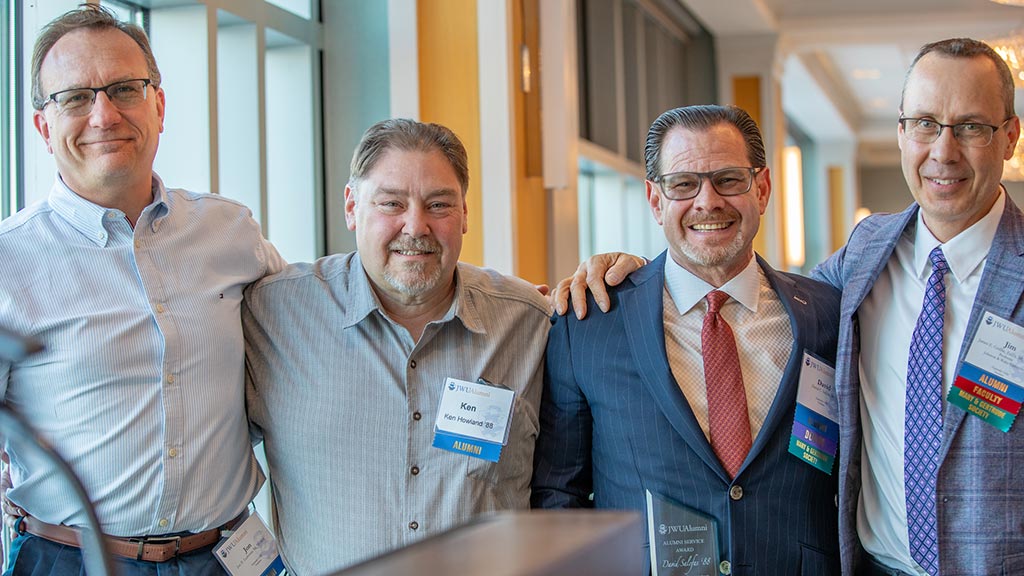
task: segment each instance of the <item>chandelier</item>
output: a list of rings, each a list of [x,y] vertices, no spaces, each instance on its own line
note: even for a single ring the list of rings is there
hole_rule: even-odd
[[[1014,83],[1017,88],[1024,88],[1024,36],[1014,33],[1009,36],[986,42],[1003,58],[1009,67],[1013,75]],[[1013,0],[1021,2],[1024,7],[1024,0]]]
[[[1018,140],[1013,156],[1009,160],[1004,162],[1003,167],[1003,174],[1002,179],[1008,181],[1015,181],[1017,182],[1024,181],[1024,136]]]
[[[1024,35],[1015,32],[1009,36],[986,42],[1004,59],[1011,71],[1016,88],[1024,88]],[[1012,181],[1024,181],[1024,138],[1019,139],[1012,158],[1003,164],[1003,180]],[[1024,6],[1024,0],[992,0],[1000,3]]]

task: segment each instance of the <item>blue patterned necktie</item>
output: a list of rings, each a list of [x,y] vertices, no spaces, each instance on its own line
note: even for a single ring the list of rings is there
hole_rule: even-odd
[[[927,281],[922,309],[912,336],[908,363],[905,418],[905,482],[909,545],[912,558],[932,576],[939,574],[936,498],[936,486],[939,452],[942,440],[942,357],[945,296],[944,276],[949,269],[941,248],[937,246],[929,255],[934,270]]]

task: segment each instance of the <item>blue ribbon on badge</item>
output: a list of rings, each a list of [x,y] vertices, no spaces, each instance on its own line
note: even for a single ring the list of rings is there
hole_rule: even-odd
[[[498,463],[503,445],[499,442],[489,442],[456,434],[435,430],[432,446],[438,448]]]

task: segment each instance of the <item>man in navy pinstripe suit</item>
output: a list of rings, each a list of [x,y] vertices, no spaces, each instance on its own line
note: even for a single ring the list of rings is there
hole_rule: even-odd
[[[572,316],[557,317],[549,339],[540,435],[536,450],[532,502],[534,507],[591,507],[645,510],[645,490],[667,497],[716,519],[720,552],[718,571],[724,574],[762,575],[838,574],[838,547],[835,478],[788,453],[800,371],[806,351],[832,364],[835,359],[839,296],[833,288],[798,276],[777,272],[754,254],[752,242],[772,189],[760,132],[750,116],[736,107],[698,106],[671,110],[661,115],[651,127],[646,144],[647,196],[653,214],[666,233],[670,249],[610,291],[611,311],[580,320]],[[725,380],[704,365],[722,347],[702,350],[701,326],[715,291],[728,294],[719,311],[734,335],[740,371],[738,401],[723,408],[718,396]],[[746,441],[739,457],[730,465],[721,446],[723,413],[744,429]]]

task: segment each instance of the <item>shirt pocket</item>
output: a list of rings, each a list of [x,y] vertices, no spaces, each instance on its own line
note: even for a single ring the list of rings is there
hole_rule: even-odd
[[[531,412],[527,404],[517,395],[514,402],[512,420],[507,445],[502,448],[501,455],[498,462],[491,462],[484,459],[466,456],[467,464],[466,476],[483,481],[493,486],[509,482],[522,483],[528,492],[532,469],[534,449],[538,431],[538,415]]]

